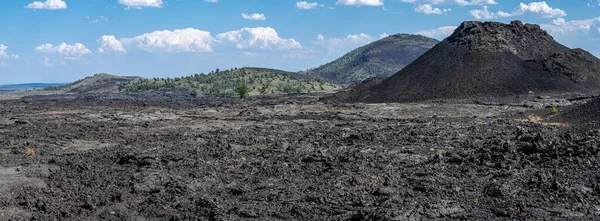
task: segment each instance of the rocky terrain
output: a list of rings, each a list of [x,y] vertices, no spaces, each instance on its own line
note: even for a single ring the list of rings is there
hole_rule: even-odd
[[[304,75],[269,69],[244,68],[174,79],[142,79],[101,74],[59,87],[0,96],[0,220],[600,220],[600,98],[592,91],[599,88],[599,60],[581,49],[569,49],[559,44],[537,26],[514,21],[510,24],[465,22],[449,37],[392,77],[373,77],[334,95],[327,93],[300,94],[326,83]],[[229,90],[236,83],[233,78],[247,84],[255,91],[249,99],[235,99],[225,96],[204,96],[198,91]],[[258,95],[257,90],[273,88],[287,93],[285,85],[307,85],[308,90],[285,94]]]
[[[494,22],[464,22],[451,35],[399,72],[375,85],[357,90],[351,90],[334,95],[330,100],[342,102],[413,102],[444,99],[480,99],[489,98],[489,100],[533,94],[537,96],[560,93],[576,96],[583,94],[596,95],[600,88],[600,59],[581,49],[570,49],[558,43],[545,31],[535,24],[524,24],[519,21],[514,21],[509,24]]]
[[[569,124],[573,127],[583,130],[587,130],[590,128],[600,128],[600,98],[597,98],[586,103],[581,105],[571,106],[562,110],[558,113],[550,117],[547,121],[561,122],[567,124]]]
[[[521,106],[441,103],[369,104],[322,104],[316,95],[288,96],[257,96],[246,100],[194,97],[182,94],[142,97],[126,96],[122,94],[96,94],[83,96],[69,95],[35,96],[22,99],[0,101],[0,220],[458,220],[600,220],[600,129],[572,130],[567,124],[546,122],[551,109],[535,110]]]

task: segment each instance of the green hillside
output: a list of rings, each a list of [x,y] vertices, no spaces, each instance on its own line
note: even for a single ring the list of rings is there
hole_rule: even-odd
[[[327,81],[345,85],[360,82],[370,77],[387,77],[392,75],[416,59],[439,42],[434,39],[419,35],[399,34],[395,34],[356,49],[337,59],[331,62],[305,72],[306,75],[314,76]]]
[[[341,86],[297,73],[287,72],[279,70],[263,68],[247,68],[218,71],[207,74],[196,74],[189,76],[177,78],[165,78],[143,79],[135,81],[131,81],[126,84],[126,91],[133,92],[138,92],[164,88],[178,88],[185,89],[200,95],[231,96],[235,96],[235,90],[238,85],[243,84],[249,88],[249,95],[267,94],[290,93],[329,92],[336,90],[341,89]]]

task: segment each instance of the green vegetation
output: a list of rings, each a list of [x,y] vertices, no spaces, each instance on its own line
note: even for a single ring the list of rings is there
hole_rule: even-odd
[[[392,75],[409,64],[439,42],[434,39],[419,35],[397,34],[382,39],[363,46],[352,51],[343,56],[338,59],[314,69],[308,70],[305,73],[311,76],[315,76],[327,81],[345,85],[362,81],[370,77],[387,77]]]
[[[301,74],[272,69],[260,68],[252,68],[246,67],[241,69],[236,68],[229,70],[220,70],[214,71],[208,74],[196,74],[184,77],[143,79],[131,81],[125,83],[125,90],[129,92],[137,92],[146,91],[164,88],[181,89],[185,89],[197,95],[230,96],[236,96],[242,98],[253,95],[264,94],[292,93],[329,92],[343,88],[340,86],[332,83],[328,83],[316,78],[306,76]]]
[[[551,109],[551,113],[553,113],[554,114],[559,112],[559,110],[554,106],[552,106]]]
[[[237,97],[241,99],[246,98],[249,96],[249,89],[246,84],[242,83],[241,83],[236,87],[235,92],[237,96]]]

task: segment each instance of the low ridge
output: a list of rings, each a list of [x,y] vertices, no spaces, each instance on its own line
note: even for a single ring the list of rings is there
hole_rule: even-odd
[[[558,43],[545,31],[535,24],[524,24],[519,21],[509,23],[468,21],[461,24],[453,34],[424,54],[399,72],[375,85],[357,90],[352,89],[335,94],[329,100],[341,102],[365,102],[369,103],[388,102],[413,102],[440,99],[498,98],[531,93],[537,94],[554,93],[592,93],[600,89],[600,60],[588,52],[581,49],[571,49]]]
[[[431,38],[419,35],[401,34],[396,34],[381,39],[358,48],[331,62],[305,72],[304,73],[311,76],[315,76],[326,81],[344,85],[360,82],[370,77],[389,77],[416,59],[439,42],[439,41]]]
[[[76,81],[68,84],[59,86],[45,88],[42,90],[51,91],[61,91],[65,93],[73,93],[80,94],[91,93],[89,94],[98,93],[117,93],[123,91],[126,83],[132,81],[142,79],[141,77],[127,76],[118,76],[104,73],[100,73]]]

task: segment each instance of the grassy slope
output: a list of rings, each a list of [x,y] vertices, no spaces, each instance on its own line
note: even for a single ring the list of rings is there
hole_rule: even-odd
[[[356,49],[333,61],[316,68],[306,71],[307,75],[315,76],[327,81],[342,84],[349,84],[361,81],[370,77],[388,77],[395,73],[413,61],[429,49],[439,42],[434,39],[418,35],[398,34],[389,36]]]
[[[143,79],[136,81],[132,81],[127,84],[126,90],[130,92],[136,92],[145,91],[163,88],[182,88],[194,92],[199,95],[234,96],[234,91],[237,85],[241,83],[246,84],[250,90],[250,95],[265,94],[288,93],[327,92],[342,89],[339,85],[325,82],[318,79],[295,73],[272,69],[262,68],[240,68],[242,69],[224,70],[219,72],[207,74],[197,74],[190,76],[178,78],[165,78]]]

